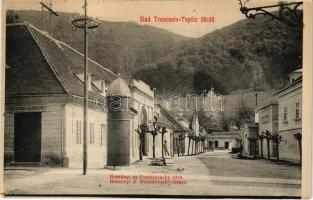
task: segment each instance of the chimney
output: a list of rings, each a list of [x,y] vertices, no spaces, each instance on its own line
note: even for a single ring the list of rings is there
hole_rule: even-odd
[[[90,92],[92,90],[91,77],[92,75],[91,74],[87,74],[87,87]]]
[[[102,80],[101,83],[101,94],[104,96],[106,96],[106,84],[104,80]]]

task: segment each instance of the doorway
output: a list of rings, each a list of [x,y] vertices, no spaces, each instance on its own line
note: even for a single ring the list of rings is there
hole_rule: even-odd
[[[212,141],[209,141],[209,148],[212,148],[213,146],[213,145]]]
[[[41,112],[32,112],[34,113],[28,112],[30,113],[15,113],[14,116],[14,158],[15,162],[40,162],[41,152]]]
[[[215,143],[215,148],[218,148],[218,141],[213,142]]]
[[[225,149],[229,149],[229,142],[225,142]]]

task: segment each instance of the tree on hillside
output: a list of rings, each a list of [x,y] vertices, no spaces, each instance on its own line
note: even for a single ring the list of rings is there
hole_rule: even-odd
[[[224,114],[226,113],[222,112],[221,117],[220,123],[223,130],[225,131],[229,131],[230,126],[229,128],[229,126],[231,122],[231,118],[228,116]]]
[[[16,23],[20,23],[20,20],[19,15],[13,13],[15,12],[12,10],[8,10],[7,13],[6,22],[7,24]]]
[[[252,121],[251,120],[253,113],[252,109],[248,107],[248,106],[245,100],[241,98],[240,99],[237,104],[235,108],[235,111],[232,118],[232,121],[234,124],[238,129],[239,131],[243,126],[243,125],[248,123]]]
[[[212,88],[213,87],[222,94],[226,93],[225,92],[223,85],[216,75],[212,74],[212,72],[210,73],[205,72],[207,71],[201,70],[194,74],[193,81],[193,88],[196,93],[202,94],[204,90],[208,90]]]

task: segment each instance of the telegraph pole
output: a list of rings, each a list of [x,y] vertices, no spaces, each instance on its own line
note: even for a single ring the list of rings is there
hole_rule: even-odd
[[[49,18],[49,28],[50,36],[52,32],[51,31],[52,27],[51,29],[52,23],[52,14],[53,13],[49,12],[50,17]],[[50,0],[49,5],[49,6],[52,10],[52,1]]]
[[[76,28],[80,28],[84,29],[84,95],[83,122],[83,131],[84,129],[83,136],[83,175],[87,175],[87,167],[88,161],[87,163],[88,157],[87,135],[88,125],[88,81],[89,83],[88,76],[88,29],[93,29],[98,27],[99,25],[98,23],[89,18],[88,19],[87,10],[87,0],[84,0],[84,17],[80,18],[73,19],[71,23],[72,23],[72,26]]]
[[[87,39],[88,35],[87,28],[87,0],[84,0],[84,25],[84,123],[83,146],[83,175],[86,175],[87,169],[87,155],[88,157],[87,150],[87,132],[88,128],[87,127],[88,123],[87,119],[88,115],[88,71],[88,62],[87,58],[88,54],[88,43]]]
[[[41,31],[43,27],[43,6],[41,6]],[[43,2],[43,0],[41,0],[41,5]]]
[[[51,36],[52,32],[52,15],[58,16],[60,15],[56,13],[52,8],[52,0],[50,0],[49,6],[42,2],[44,1],[41,1],[40,3],[42,8],[41,17],[41,30],[43,25],[42,19],[43,21],[43,10],[45,7],[48,11],[50,16],[49,22],[50,20],[49,25],[49,32]]]

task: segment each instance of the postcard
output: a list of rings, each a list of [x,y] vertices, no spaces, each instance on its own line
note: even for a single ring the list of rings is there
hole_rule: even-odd
[[[1,109],[2,130],[1,155],[4,159],[1,164],[2,194],[6,196],[93,196],[114,197],[255,198],[311,198],[311,142],[312,88],[311,1],[247,0],[18,0],[3,0],[2,7]]]

